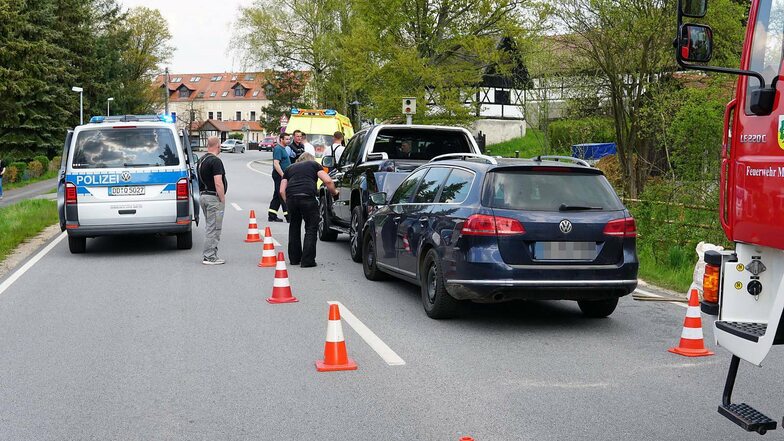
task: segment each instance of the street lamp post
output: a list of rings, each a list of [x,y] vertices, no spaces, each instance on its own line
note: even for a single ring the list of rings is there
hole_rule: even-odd
[[[73,92],[78,92],[80,95],[80,125],[84,125],[83,118],[83,89],[84,88],[75,86],[71,88]]]
[[[110,116],[110,102],[114,100],[114,98],[113,97],[109,97],[107,100],[107,117]]]

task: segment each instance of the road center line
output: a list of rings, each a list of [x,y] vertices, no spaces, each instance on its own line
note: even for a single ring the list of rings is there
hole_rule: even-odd
[[[277,240],[273,238],[273,243],[275,247],[282,247],[282,246]]]
[[[339,306],[342,319],[358,333],[362,338],[388,365],[392,366],[405,365],[405,361],[400,357],[390,348],[374,333],[346,308],[344,305],[337,301],[328,301],[328,304],[336,304]]]
[[[263,172],[254,168],[251,164],[255,163],[253,162],[258,162],[258,160],[252,160],[254,161],[249,161],[246,165],[251,171],[268,176],[271,176],[271,174]]]
[[[665,298],[665,297],[645,290],[638,288],[635,290],[645,295],[647,295],[659,298]],[[686,308],[688,308],[688,306],[689,305],[678,302],[666,302]]]
[[[46,247],[39,252],[21,267],[8,277],[0,286],[0,295],[2,295],[11,285],[31,268],[39,261],[61,241],[68,235],[65,231],[49,243]]]
[[[241,207],[237,204],[232,202],[231,205],[236,211],[242,211]]]

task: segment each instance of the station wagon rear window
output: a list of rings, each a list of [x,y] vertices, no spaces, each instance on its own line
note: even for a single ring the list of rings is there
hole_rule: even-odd
[[[483,194],[483,205],[494,208],[539,211],[561,211],[600,210],[611,211],[622,210],[624,207],[609,183],[603,175],[571,172],[546,172],[513,170],[515,171],[496,171],[488,174]]]
[[[108,128],[86,130],[79,133],[75,143],[72,165],[74,169],[108,168],[147,167],[174,166],[179,165],[180,161],[173,133],[170,129],[162,128]]]

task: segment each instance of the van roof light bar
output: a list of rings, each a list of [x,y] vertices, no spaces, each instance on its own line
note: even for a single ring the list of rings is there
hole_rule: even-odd
[[[102,116],[94,116],[90,119],[90,123],[119,122],[165,122],[172,123],[176,122],[176,116],[171,114],[153,114],[149,115],[124,115]]]
[[[461,159],[465,160],[474,158],[483,160],[487,163],[494,165],[497,165],[497,162],[495,158],[486,155],[473,153],[452,153],[448,154],[445,154],[434,157],[428,162],[433,162],[442,160],[455,159]]]
[[[540,155],[530,159],[534,161],[540,162],[544,160],[559,161],[557,162],[567,161],[575,163],[579,165],[587,167],[591,167],[590,163],[582,159],[568,156],[548,155]]]

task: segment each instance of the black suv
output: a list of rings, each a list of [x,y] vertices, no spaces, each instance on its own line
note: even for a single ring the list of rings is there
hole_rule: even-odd
[[[443,155],[414,170],[391,195],[379,192],[371,195],[372,214],[365,225],[362,238],[364,273],[368,279],[379,280],[390,274],[419,285],[425,310],[431,318],[445,318],[454,314],[460,301],[497,302],[513,299],[551,299],[576,300],[586,316],[605,317],[614,312],[619,298],[637,289],[636,223],[600,170],[590,167],[586,162],[566,157],[541,157],[529,160],[495,158],[479,155]]]

